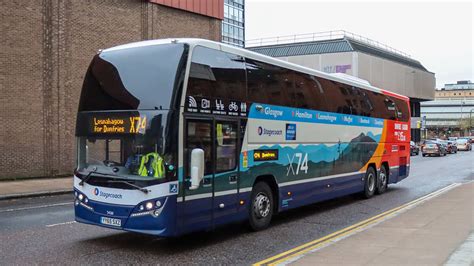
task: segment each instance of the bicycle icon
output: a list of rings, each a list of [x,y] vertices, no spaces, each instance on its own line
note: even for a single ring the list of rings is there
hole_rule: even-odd
[[[238,111],[238,104],[237,106],[236,102],[231,102],[229,106],[229,111]]]

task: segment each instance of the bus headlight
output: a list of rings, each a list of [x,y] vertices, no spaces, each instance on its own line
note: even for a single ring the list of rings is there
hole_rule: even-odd
[[[78,198],[81,202],[84,198],[83,194],[80,193],[78,197]]]
[[[147,210],[151,210],[153,207],[153,203],[151,202],[147,202],[145,206]]]

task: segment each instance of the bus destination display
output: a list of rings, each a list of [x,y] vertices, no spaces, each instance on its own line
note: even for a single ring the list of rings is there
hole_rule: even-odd
[[[90,123],[89,131],[94,134],[133,134],[144,133],[146,128],[147,122],[147,116],[122,116],[118,117],[113,115],[105,116],[94,116],[90,117]]]

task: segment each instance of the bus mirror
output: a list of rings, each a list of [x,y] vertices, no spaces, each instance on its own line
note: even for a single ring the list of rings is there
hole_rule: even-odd
[[[199,188],[200,183],[204,176],[204,150],[200,149],[201,148],[197,148],[192,150],[191,155],[191,163],[190,167],[191,181],[191,185],[189,189],[192,190]]]

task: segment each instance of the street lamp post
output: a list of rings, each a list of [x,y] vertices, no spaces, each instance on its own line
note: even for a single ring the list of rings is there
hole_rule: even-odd
[[[460,124],[460,128],[462,136],[464,136],[463,121],[463,107],[465,103],[464,101],[461,101],[461,111]]]
[[[471,109],[469,113],[469,136],[471,136],[472,128],[472,113],[474,110],[474,109]]]

